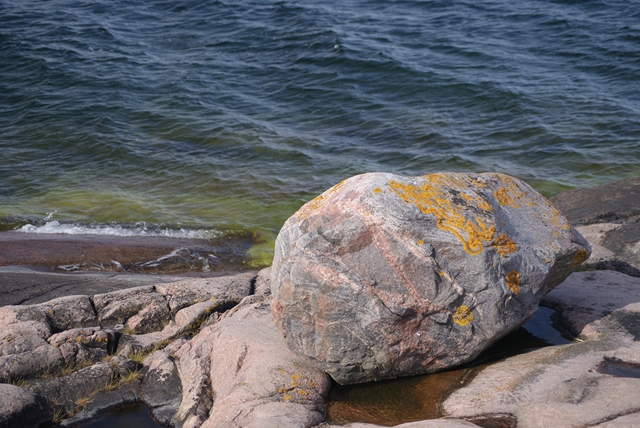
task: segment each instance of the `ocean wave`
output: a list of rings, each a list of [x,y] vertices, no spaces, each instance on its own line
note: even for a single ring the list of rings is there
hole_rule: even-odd
[[[163,237],[175,238],[198,239],[207,239],[220,238],[224,233],[216,229],[176,228],[162,227],[158,225],[151,225],[144,223],[137,223],[133,225],[123,224],[84,224],[60,222],[56,220],[47,221],[42,224],[26,224],[15,230],[16,232],[46,234],[89,235],[103,235],[127,237],[138,236]]]

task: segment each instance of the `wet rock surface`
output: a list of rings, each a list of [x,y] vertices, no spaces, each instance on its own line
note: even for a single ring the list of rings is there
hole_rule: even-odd
[[[357,176],[346,180],[305,205],[285,223],[277,239],[271,281],[274,317],[288,347],[298,354],[308,357],[341,385],[437,371],[469,361],[498,339],[521,324],[534,312],[541,297],[567,277],[590,253],[589,245],[548,201],[523,182],[502,174],[434,174],[421,177],[406,177],[380,173]]]

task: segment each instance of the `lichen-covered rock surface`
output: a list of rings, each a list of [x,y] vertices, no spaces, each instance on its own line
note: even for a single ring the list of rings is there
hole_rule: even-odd
[[[274,318],[290,349],[309,358],[341,384],[347,384],[432,372],[470,361],[493,342],[521,324],[535,311],[542,296],[565,279],[590,253],[589,245],[548,201],[523,182],[502,174],[473,174],[445,173],[416,177],[403,177],[382,172],[353,177],[335,186],[305,205],[285,223],[277,239],[271,281]]]

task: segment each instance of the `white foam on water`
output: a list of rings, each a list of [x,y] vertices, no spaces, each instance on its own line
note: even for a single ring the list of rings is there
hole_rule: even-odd
[[[42,225],[37,225],[27,224],[16,230],[16,232],[45,234],[89,235],[103,235],[129,237],[136,236],[168,237],[173,238],[204,239],[210,239],[222,236],[222,232],[216,230],[204,229],[189,229],[183,228],[177,229],[163,228],[155,226],[151,227],[144,223],[129,225],[89,224],[89,225],[69,223],[61,223],[56,220],[51,220]]]

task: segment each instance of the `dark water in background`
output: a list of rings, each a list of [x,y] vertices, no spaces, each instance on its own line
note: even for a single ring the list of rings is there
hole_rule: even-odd
[[[0,212],[5,230],[51,214],[48,229],[80,234],[72,227],[108,229],[126,224],[128,229],[222,229],[230,227],[263,231],[266,240],[255,256],[269,259],[269,246],[285,219],[307,200],[348,176],[369,171],[388,171],[412,176],[437,171],[500,171],[522,178],[546,195],[640,175],[640,1],[343,1],[121,1],[0,1]]]

